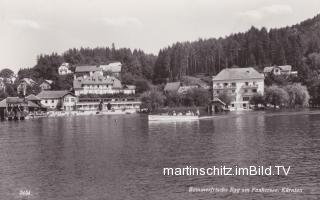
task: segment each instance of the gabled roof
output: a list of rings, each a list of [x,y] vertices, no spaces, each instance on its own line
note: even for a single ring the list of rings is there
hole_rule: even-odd
[[[101,69],[94,65],[89,65],[85,66],[77,66],[75,70],[75,72],[91,72],[100,71]]]
[[[278,68],[283,71],[290,71],[292,70],[292,66],[290,65],[284,65],[282,66],[273,66],[265,67],[264,69],[264,73],[268,73],[273,72],[271,71],[275,68]]]
[[[30,95],[25,98],[29,101],[40,101],[41,99],[33,94]]]
[[[281,70],[286,71],[291,71],[292,70],[292,66],[290,65],[285,65],[281,66],[278,66]]]
[[[10,104],[15,104],[26,105],[26,101],[25,103],[24,99],[17,97],[8,97],[4,99],[0,102],[0,107],[7,107],[9,103]]]
[[[30,78],[24,78],[19,82],[24,82],[28,84],[29,85],[37,83],[36,82]]]
[[[248,68],[230,68],[224,69],[217,75],[213,78],[213,81],[234,80],[238,80],[255,79],[264,79],[264,75],[261,74],[251,67]]]
[[[65,90],[60,90],[62,91],[41,91],[37,96],[38,98],[43,99],[58,99],[62,98],[66,95],[69,94],[73,96],[76,96],[70,92]]]
[[[46,82],[51,85],[53,82],[52,80],[44,80],[44,82]]]
[[[68,67],[70,66],[69,63],[64,62],[64,64],[63,62],[59,68],[62,67],[70,68]]]
[[[179,82],[169,82],[171,83],[167,83],[165,86],[164,91],[170,92],[169,91],[175,92],[179,90],[178,89],[180,88],[181,83]]]
[[[219,103],[225,106],[226,106],[226,103],[224,102],[220,99],[216,97],[214,97],[212,101],[212,103]]]
[[[132,90],[136,89],[136,86],[134,85],[124,85],[124,88]]]
[[[4,100],[0,101],[0,108],[6,108],[7,106],[7,104],[6,99],[2,99]]]
[[[73,81],[73,87],[76,89],[81,89],[83,84],[92,85],[112,85],[113,88],[122,88],[122,86],[121,82],[117,78],[110,76],[105,77],[98,72],[94,72],[92,76],[84,77],[79,77]]]
[[[111,63],[107,65],[100,65],[100,68],[104,71],[110,71],[114,73],[120,73],[121,71],[122,64],[119,62],[115,62]]]
[[[272,71],[274,68],[274,66],[268,66],[270,67],[265,67],[264,69],[264,73],[268,73],[272,72]]]

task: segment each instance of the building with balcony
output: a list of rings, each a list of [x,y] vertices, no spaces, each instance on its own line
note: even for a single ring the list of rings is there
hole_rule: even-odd
[[[60,67],[58,69],[58,74],[60,75],[64,75],[72,73],[73,72],[69,69],[70,67],[69,63],[62,63]]]
[[[76,96],[92,94],[98,95],[111,94],[124,94],[128,95],[135,94],[135,86],[127,85],[122,85],[120,81],[116,78],[111,76],[103,76],[103,75],[100,70],[93,72],[91,72],[90,76],[85,75],[75,78],[73,82],[73,86],[75,93]]]
[[[113,62],[111,63],[107,64],[109,65],[100,65],[99,67],[105,72],[111,73],[109,74],[116,77],[120,77],[121,70],[122,66],[121,62]]]
[[[40,90],[51,90],[51,86],[53,82],[52,80],[45,80],[38,86],[42,89]]]
[[[292,66],[290,65],[284,65],[282,66],[273,66],[265,67],[264,70],[264,75],[267,76],[271,74],[276,75],[274,76],[283,75],[290,75],[297,76],[298,72],[296,71],[292,71]]]
[[[107,111],[114,110],[112,111],[120,110],[125,111],[123,110],[128,110],[139,111],[142,103],[138,98],[134,97],[126,97],[122,98],[118,97],[120,98],[79,98],[79,100],[77,103],[77,110],[80,111]]]
[[[58,110],[71,111],[76,109],[77,98],[75,95],[68,91],[45,91],[47,90],[40,92],[37,96],[40,100],[41,105],[45,106],[48,110]]]
[[[228,68],[223,70],[212,79],[213,83],[212,84],[213,97],[219,97],[223,93],[227,93],[231,97],[232,101],[231,100],[230,110],[243,110],[250,109],[249,102],[252,96],[258,93],[264,94],[264,75],[259,73],[255,69],[251,68]]]

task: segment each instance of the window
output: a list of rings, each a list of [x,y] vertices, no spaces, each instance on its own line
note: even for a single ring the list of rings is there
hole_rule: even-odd
[[[249,101],[251,99],[248,97],[243,97],[243,101]]]
[[[235,93],[235,90],[232,90],[232,93]]]
[[[224,86],[228,86],[228,83],[224,83]]]
[[[249,91],[246,89],[245,88],[244,93],[247,93]]]
[[[219,94],[219,90],[215,93]]]
[[[71,98],[71,102],[75,102],[75,99],[73,98]]]
[[[54,100],[50,101],[53,103],[54,103]]]
[[[252,92],[255,93],[257,92],[257,89],[252,89]]]
[[[236,83],[234,81],[231,85],[234,87],[236,87]]]
[[[48,103],[47,99],[46,101],[45,99],[45,103]]]
[[[231,107],[234,107],[236,105],[232,104],[231,103]]]
[[[243,106],[245,109],[247,106],[247,104],[244,103]]]
[[[249,82],[245,82],[245,85],[248,86],[249,84]]]

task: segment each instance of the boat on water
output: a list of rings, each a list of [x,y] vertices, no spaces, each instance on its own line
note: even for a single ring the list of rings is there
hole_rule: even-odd
[[[190,121],[199,120],[199,116],[197,115],[148,115],[148,120],[151,121]]]

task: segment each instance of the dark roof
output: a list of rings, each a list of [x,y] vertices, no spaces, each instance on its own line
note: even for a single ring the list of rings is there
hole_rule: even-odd
[[[0,102],[0,107],[7,107],[9,103],[10,104],[15,104],[26,105],[26,101],[25,103],[24,99],[17,97],[8,97],[4,99]]]
[[[224,102],[220,99],[216,97],[214,97],[214,100],[213,98],[212,103],[219,103],[225,106],[226,105],[225,102]]]
[[[6,100],[7,103],[10,104],[19,104],[24,102],[24,100],[18,97],[7,97]]]
[[[173,91],[178,91],[178,90],[180,87],[181,83],[179,82],[169,82],[171,83],[167,83],[165,86],[164,91],[168,91],[166,92],[170,91],[175,92]]]
[[[41,99],[57,99],[62,98],[66,95],[69,94],[73,96],[76,96],[70,92],[65,90],[58,91],[54,91],[46,90],[48,91],[43,91],[38,94],[37,97]]]
[[[94,65],[90,65],[86,66],[77,66],[75,70],[75,72],[89,72],[100,71],[101,69]]]
[[[281,66],[278,66],[281,70],[286,71],[291,71],[292,70],[292,66],[290,65],[285,65]]]
[[[112,85],[113,88],[122,88],[122,86],[121,82],[117,78],[110,76],[105,77],[98,72],[95,72],[92,76],[84,77],[79,77],[75,80],[73,82],[73,87],[76,89],[81,89],[83,84],[92,85]]]
[[[213,81],[233,80],[238,80],[255,79],[264,79],[264,75],[262,74],[261,74],[253,68],[251,67],[247,68],[230,68],[224,69],[217,75],[213,78]]]
[[[40,108],[40,106],[36,104],[31,101],[28,101],[27,103],[28,107],[39,108]]]
[[[30,95],[25,98],[29,101],[40,101],[41,99],[33,94]]]

